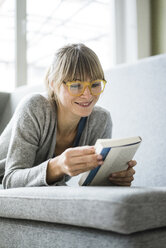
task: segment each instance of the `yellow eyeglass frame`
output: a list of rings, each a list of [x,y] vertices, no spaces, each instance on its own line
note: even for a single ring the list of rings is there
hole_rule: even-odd
[[[79,96],[83,94],[87,86],[89,88],[90,92],[93,96],[97,96],[99,95],[104,91],[106,83],[108,82],[104,80],[101,80],[97,79],[99,80],[95,80],[91,82],[84,81],[86,82],[78,81],[79,80],[66,82],[63,81],[63,82],[68,88],[68,92],[69,90],[70,95],[75,96]],[[94,94],[91,89],[91,86],[93,83],[100,82],[102,81],[104,86],[103,87],[103,88],[101,92],[97,94]],[[83,88],[81,93],[77,94],[73,94],[70,89],[70,86],[74,83],[78,83],[84,86],[83,87]]]

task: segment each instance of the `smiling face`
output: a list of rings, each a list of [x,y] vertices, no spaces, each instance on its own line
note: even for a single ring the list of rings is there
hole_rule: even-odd
[[[70,95],[70,94],[66,85],[62,83],[60,87],[57,95],[58,103],[58,109],[66,115],[72,115],[82,117],[88,116],[90,115],[92,111],[94,106],[98,100],[99,98],[99,96],[93,96],[90,92],[89,88],[87,87],[84,92],[81,96],[75,96],[77,97]]]
[[[59,112],[63,113],[63,117],[67,117],[69,115],[71,115],[70,119],[76,117],[77,119],[81,117],[90,115],[92,111],[94,106],[98,100],[100,96],[93,96],[90,92],[88,87],[86,87],[82,95],[78,96],[73,96],[68,92],[68,87],[65,83],[74,81],[78,80],[82,82],[91,82],[99,79],[104,81],[104,73],[102,67],[98,58],[96,54],[89,48],[82,44],[72,44],[63,47],[59,49],[55,56],[54,60],[47,73],[45,81],[48,91],[49,98],[57,103],[58,108]]]

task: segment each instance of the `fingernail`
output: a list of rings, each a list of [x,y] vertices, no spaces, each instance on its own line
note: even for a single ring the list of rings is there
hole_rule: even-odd
[[[100,156],[99,154],[97,157],[98,160],[101,160],[102,158],[101,154]]]
[[[112,173],[111,176],[111,177],[115,177],[116,175],[116,173]]]
[[[95,151],[94,147],[89,148],[93,151]]]

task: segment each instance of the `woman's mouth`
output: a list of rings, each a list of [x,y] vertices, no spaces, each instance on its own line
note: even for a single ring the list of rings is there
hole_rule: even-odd
[[[93,100],[89,102],[74,102],[77,104],[81,107],[84,107],[85,108],[90,106],[93,101]]]

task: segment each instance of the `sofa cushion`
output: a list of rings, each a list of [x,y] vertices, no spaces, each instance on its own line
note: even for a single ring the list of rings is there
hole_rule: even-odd
[[[35,220],[40,221],[73,225],[114,231],[116,232],[128,234],[149,229],[157,228],[166,226],[166,217],[165,213],[166,199],[166,187],[160,188],[116,187],[73,187],[61,186],[59,187],[43,187],[21,188],[2,190],[0,190],[0,201],[1,205],[0,210],[0,217],[7,218]]]

